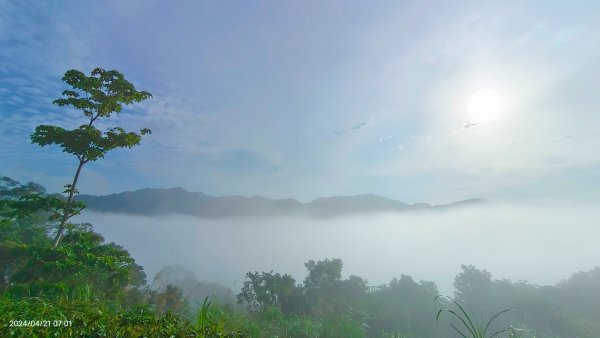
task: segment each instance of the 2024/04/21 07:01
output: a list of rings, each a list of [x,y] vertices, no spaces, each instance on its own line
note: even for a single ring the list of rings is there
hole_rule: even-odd
[[[9,326],[12,327],[68,327],[72,325],[72,320],[10,320]]]

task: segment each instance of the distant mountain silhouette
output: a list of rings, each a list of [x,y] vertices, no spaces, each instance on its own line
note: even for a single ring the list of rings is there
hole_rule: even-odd
[[[351,214],[390,211],[433,210],[440,210],[483,201],[478,199],[472,199],[444,205],[432,205],[425,203],[408,204],[380,196],[369,194],[350,196],[339,196],[318,198],[308,203],[302,203],[294,199],[273,199],[257,196],[252,197],[232,196],[216,197],[197,192],[190,192],[180,187],[168,189],[144,189],[102,196],[86,195],[79,195],[76,199],[86,203],[87,209],[99,212],[119,213],[151,216],[173,214],[189,215],[206,218],[217,218],[251,216],[265,217],[270,216],[297,215],[306,215],[316,217],[331,217]]]

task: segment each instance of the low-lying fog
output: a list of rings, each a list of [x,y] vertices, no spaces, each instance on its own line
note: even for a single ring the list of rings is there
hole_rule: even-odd
[[[78,220],[88,222],[108,240],[124,246],[145,269],[150,280],[163,266],[177,264],[195,272],[197,278],[208,282],[217,281],[237,291],[247,271],[272,271],[291,274],[300,282],[306,274],[304,264],[309,259],[340,258],[344,261],[344,277],[353,274],[367,279],[372,286],[387,283],[394,277],[406,274],[418,280],[430,280],[437,283],[441,293],[452,295],[452,283],[462,264],[470,264],[489,270],[496,279],[526,280],[538,285],[553,284],[577,271],[586,270],[600,264],[600,223],[598,211],[588,207],[540,206],[506,204],[485,204],[440,212],[368,214],[328,219],[294,218],[236,219],[210,220],[184,216],[168,216],[155,218],[86,212]]]

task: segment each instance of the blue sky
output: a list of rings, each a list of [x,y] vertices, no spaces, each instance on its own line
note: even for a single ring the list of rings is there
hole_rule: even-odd
[[[135,149],[115,152],[85,167],[80,186],[81,193],[103,194],[149,187],[180,187],[216,195],[259,195],[307,200],[321,196],[373,193],[407,201],[447,202],[472,197],[537,200],[551,199],[600,200],[600,120],[599,107],[600,3],[589,1],[467,1],[445,2],[421,1],[335,1],[321,2],[291,1],[144,1],[68,2],[0,1],[0,174],[24,181],[37,181],[58,192],[75,170],[75,160],[57,150],[30,145],[29,136],[38,123],[75,127],[84,122],[76,112],[54,107],[51,102],[65,89],[59,78],[71,67],[87,72],[97,66],[121,71],[139,88],[152,92],[154,99],[128,109],[103,126],[120,125],[133,130],[150,127],[154,131]],[[502,115],[491,123],[468,128],[467,102],[480,88],[492,88],[506,103]]]

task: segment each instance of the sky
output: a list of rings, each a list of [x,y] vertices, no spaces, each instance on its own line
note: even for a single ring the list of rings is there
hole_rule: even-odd
[[[575,203],[600,201],[600,117],[598,113],[600,76],[600,2],[590,1],[326,1],[134,1],[70,2],[0,1],[0,175],[44,184],[50,191],[61,191],[76,169],[75,159],[55,148],[33,146],[28,138],[38,124],[51,124],[73,128],[85,122],[80,113],[51,104],[67,86],[59,80],[68,68],[88,72],[97,67],[120,70],[138,89],[152,92],[153,99],[126,108],[120,115],[100,123],[100,127],[122,126],[128,130],[153,129],[137,148],[115,151],[84,168],[79,187],[81,193],[105,194],[150,187],[181,187],[214,195],[262,196],[307,201],[323,196],[372,193],[408,202],[444,203],[469,198],[509,200],[564,200]],[[467,106],[475,94],[484,89],[491,90],[502,99],[502,113],[488,124],[474,122]]]

